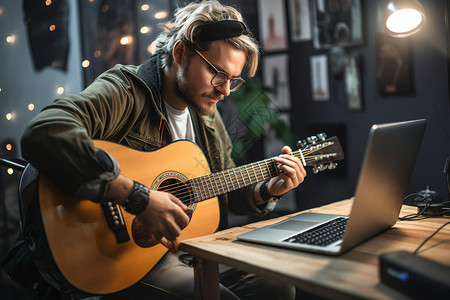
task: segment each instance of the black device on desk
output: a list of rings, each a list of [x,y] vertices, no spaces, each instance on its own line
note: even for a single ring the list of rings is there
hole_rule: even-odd
[[[379,263],[379,273],[381,282],[402,293],[415,299],[431,299],[435,297],[438,299],[446,299],[450,298],[450,267],[428,259],[406,251],[398,251],[384,254],[380,256]]]

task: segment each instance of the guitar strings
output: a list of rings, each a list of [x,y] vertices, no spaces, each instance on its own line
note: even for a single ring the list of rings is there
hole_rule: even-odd
[[[228,170],[218,172],[183,181],[178,181],[175,183],[164,186],[159,190],[176,195],[183,203],[187,205],[193,203],[202,201],[227,192],[236,190],[232,176]],[[242,179],[239,179],[234,170],[233,174],[236,178],[235,182],[239,189],[253,183],[264,179],[273,177],[278,173],[272,158],[270,158],[263,161],[241,166],[234,169],[235,170],[239,169]],[[316,152],[319,148],[314,150],[303,150],[302,154],[306,164],[316,161],[316,158],[324,156],[322,155],[316,155],[308,156],[308,154]],[[218,179],[225,178],[225,174],[227,172],[232,184],[232,189],[230,190],[229,184],[225,184],[226,188],[222,185],[222,181],[217,182],[217,180],[214,180],[216,188],[213,186],[211,178],[218,177]],[[196,187],[194,181],[197,181],[201,183],[209,178],[210,183],[200,186]],[[300,150],[289,153],[297,158],[301,158]],[[242,173],[242,169],[246,170],[248,181],[251,183],[245,183],[245,177]],[[259,167],[260,178],[255,172],[255,166]],[[261,163],[265,163],[268,169],[264,170],[261,167]],[[218,193],[214,193],[214,192],[215,188],[219,191]],[[196,198],[196,200],[191,201],[192,198]],[[269,161],[269,167],[267,164]],[[249,173],[250,166],[251,168]]]

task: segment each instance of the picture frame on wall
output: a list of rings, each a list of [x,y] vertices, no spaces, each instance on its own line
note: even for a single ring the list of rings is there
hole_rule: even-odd
[[[329,92],[328,66],[328,59],[327,55],[323,54],[321,55],[317,55],[311,56],[310,61],[311,82],[312,98],[315,101],[328,101],[330,93]]]
[[[291,38],[292,42],[308,41],[312,39],[312,34],[310,13],[310,9],[309,0],[289,0],[290,22],[290,26]]]
[[[284,54],[280,54],[268,55],[263,58],[263,84],[268,87],[273,91],[267,94],[271,100],[271,105],[276,107],[284,111],[291,109],[290,88],[288,69],[288,55],[283,53]]]
[[[315,0],[311,0],[313,16],[313,44],[316,49],[328,49],[334,46],[348,47],[349,46],[358,46],[363,44],[362,12],[360,0],[337,1]]]
[[[261,45],[265,52],[270,52],[287,50],[287,36],[285,3],[284,0],[258,0],[257,4],[258,8],[259,29],[261,37]]]
[[[345,57],[345,65],[344,69],[345,83],[345,87],[347,98],[347,104],[349,110],[359,111],[363,111],[362,91],[362,87],[360,69],[360,54],[355,53],[353,54],[347,54]]]
[[[379,93],[385,95],[410,95],[414,93],[413,79],[413,75],[411,43],[410,39],[401,39],[390,36],[384,33],[378,33],[376,43],[377,69],[377,88]]]

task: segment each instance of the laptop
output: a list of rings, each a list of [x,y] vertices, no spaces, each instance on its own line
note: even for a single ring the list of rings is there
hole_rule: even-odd
[[[339,255],[394,225],[398,218],[412,171],[414,167],[426,125],[426,119],[373,125],[370,130],[363,163],[360,173],[351,212],[349,216],[314,213],[302,213],[279,222],[236,236],[240,240],[333,255]]]

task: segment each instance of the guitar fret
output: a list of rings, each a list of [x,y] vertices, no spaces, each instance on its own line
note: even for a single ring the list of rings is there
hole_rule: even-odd
[[[217,181],[215,177],[215,174],[211,174],[213,181],[215,185],[216,192],[213,191],[212,196],[213,194],[213,196],[217,194],[217,192],[219,189],[217,183]]]
[[[236,169],[233,169],[233,171],[236,181],[238,188],[240,188],[240,186],[238,178],[236,173]]]
[[[225,190],[223,186],[223,182],[222,182],[223,180],[219,180],[219,182],[221,186],[221,193],[225,193]],[[218,173],[217,172],[219,179],[220,179],[220,175],[222,174],[223,176],[223,171],[222,171]],[[223,179],[225,179],[224,176],[223,177],[222,175]]]
[[[248,168],[245,168],[248,178],[250,184],[252,181],[250,177],[250,175],[248,171]]]
[[[243,170],[243,167],[239,167],[239,170],[242,178],[243,184],[243,186],[247,186],[246,185],[244,174],[242,168]]]
[[[259,162],[258,165],[261,173],[262,179],[264,179],[264,175],[263,171],[261,167],[261,165]]]
[[[253,172],[254,176],[255,174],[255,181],[256,183],[258,178],[254,168],[254,164],[251,164],[251,165]]]
[[[197,187],[197,194],[199,195],[198,200],[198,201],[202,201],[203,200],[203,196],[202,187],[201,187],[199,182],[199,178],[195,178],[195,183]]]
[[[230,170],[227,170],[228,175],[230,179],[230,181],[232,185],[232,190],[236,190],[235,189],[233,182],[232,177],[230,173]]]

